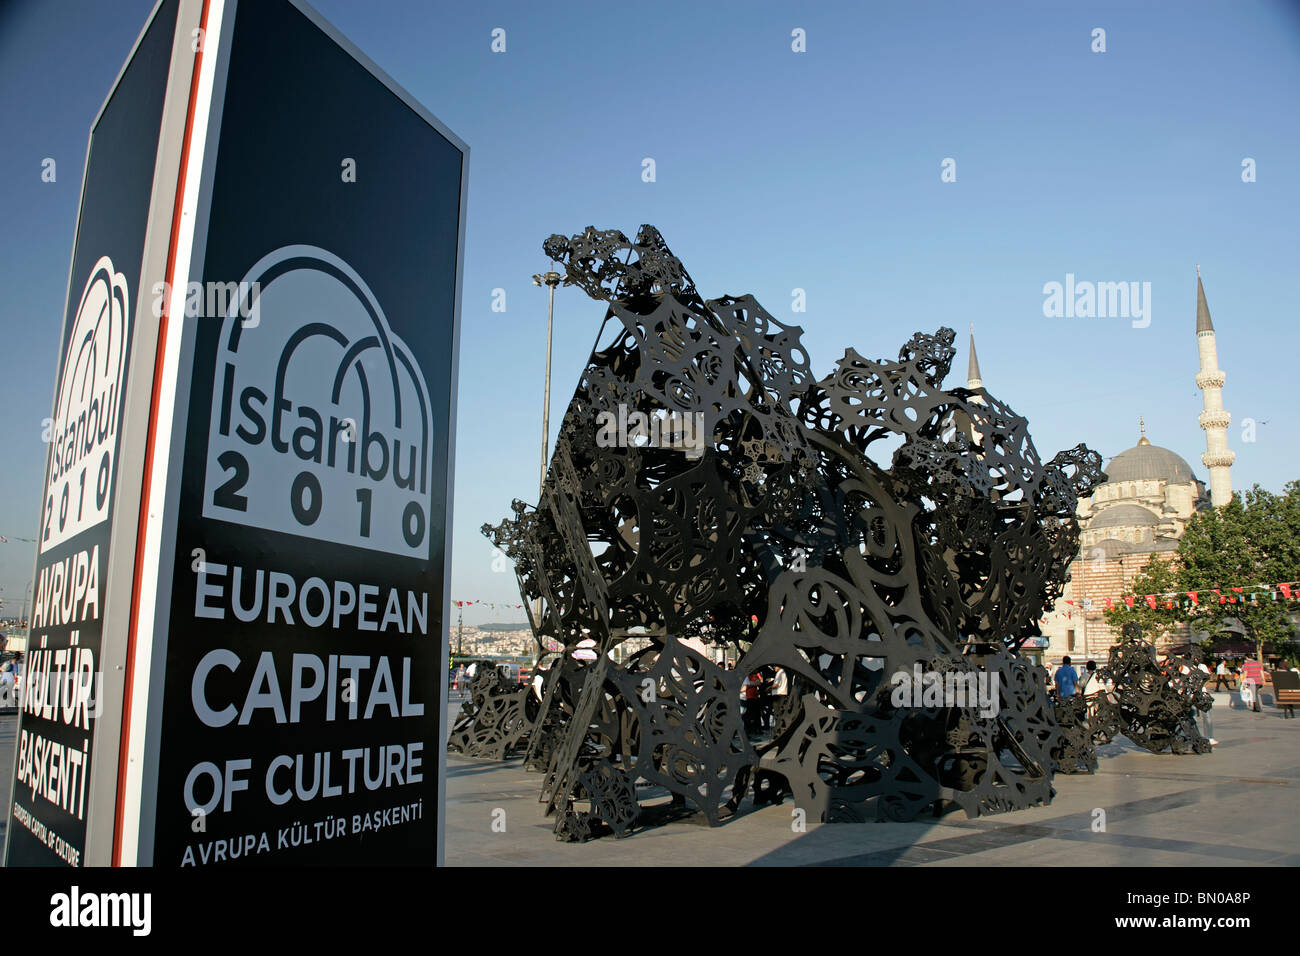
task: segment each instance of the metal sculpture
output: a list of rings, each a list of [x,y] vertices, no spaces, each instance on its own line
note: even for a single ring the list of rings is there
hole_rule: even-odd
[[[1175,754],[1210,753],[1213,747],[1196,726],[1196,713],[1209,711],[1213,704],[1212,695],[1203,688],[1209,675],[1188,658],[1171,656],[1160,662],[1154,645],[1145,641],[1136,625],[1130,623],[1123,628],[1123,640],[1110,648],[1108,663],[1097,672],[1107,690],[1090,698],[1097,701],[1091,716],[1096,734],[1106,743],[1121,733],[1135,744],[1154,753],[1169,751]]]
[[[549,640],[565,646],[565,661],[547,675],[529,762],[543,771],[542,795],[561,839],[585,839],[600,821],[622,835],[637,825],[636,780],[659,783],[715,824],[753,788],[756,803],[791,798],[817,820],[901,819],[958,806],[971,815],[1046,803],[1061,732],[1048,701],[1043,671],[1015,653],[1060,591],[1077,544],[1076,502],[1102,479],[1099,457],[1081,445],[1042,464],[1021,418],[985,391],[941,387],[955,353],[951,329],[913,336],[894,361],[870,361],[849,348],[829,377],[815,377],[798,327],[782,324],[749,295],[705,300],[656,229],[643,225],[634,243],[617,230],[550,237],[543,249],[588,296],[609,303],[605,321],[562,425],[537,509],[515,502],[513,517],[483,532],[514,561],[525,605],[540,597],[545,611],[532,625],[540,648]],[[747,741],[737,713],[744,674],[780,667],[791,683],[770,741]],[[899,702],[897,674],[928,674],[945,683],[947,697]],[[610,650],[637,635],[652,646],[622,669],[612,664]],[[981,687],[979,700],[951,692]]]
[[[492,661],[475,661],[468,666],[473,672],[467,687],[469,694],[454,722],[448,744],[449,751],[470,757],[503,760],[515,755],[527,745],[530,731],[538,715],[539,703],[528,685],[521,686],[513,682]]]
[[[1062,700],[1054,689],[1050,694],[1061,733],[1059,745],[1052,751],[1057,772],[1068,774],[1083,773],[1094,773],[1099,765],[1090,715],[1089,700],[1082,695],[1075,694]]]

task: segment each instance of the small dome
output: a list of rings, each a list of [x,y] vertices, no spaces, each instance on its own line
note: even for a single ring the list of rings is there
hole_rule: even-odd
[[[1087,554],[1090,557],[1094,556],[1092,551],[1101,550],[1106,558],[1113,558],[1128,553],[1131,549],[1129,544],[1113,538],[1108,538],[1099,542],[1093,547],[1088,549]]]
[[[1137,445],[1115,456],[1105,468],[1108,483],[1135,480],[1163,480],[1173,484],[1184,484],[1196,481],[1193,471],[1185,460],[1170,450],[1149,443]]]
[[[1159,522],[1158,517],[1146,508],[1131,504],[1117,504],[1102,510],[1089,521],[1087,529],[1092,530],[1104,528],[1127,527],[1156,527]]]

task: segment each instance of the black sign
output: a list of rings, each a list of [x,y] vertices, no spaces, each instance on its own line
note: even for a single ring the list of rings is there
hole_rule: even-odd
[[[6,849],[6,865],[82,864],[91,802],[88,784],[100,707],[100,660],[108,561],[132,560],[109,552],[126,379],[135,311],[142,295],[140,273],[177,6],[168,2],[159,9],[93,129],[88,154],[64,326],[62,353],[53,413],[44,430],[49,450],[42,502],[31,627],[20,699],[20,717]]]
[[[155,865],[435,862],[442,715],[444,570],[464,151],[302,12],[287,2],[238,3],[228,48],[219,135],[205,147],[215,151],[202,260],[193,271],[202,289],[225,288],[223,313],[195,320],[184,447],[159,452],[183,456],[175,544],[167,641],[152,856]]]

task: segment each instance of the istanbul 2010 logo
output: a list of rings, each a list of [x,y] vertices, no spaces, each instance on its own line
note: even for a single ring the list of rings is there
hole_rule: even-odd
[[[204,495],[204,517],[411,557],[427,558],[432,479],[433,412],[421,370],[403,341],[391,331],[382,308],[362,278],[342,259],[319,247],[294,244],[263,256],[240,284],[254,302],[233,301],[224,318],[217,358]]]
[[[125,373],[127,325],[129,318],[129,293],[124,275],[116,271],[110,257],[104,256],[95,263],[85,286],[74,321],[65,344],[65,358],[52,421],[47,424],[51,447],[46,499],[41,524],[41,553],[106,519],[110,505],[116,448],[118,413]]]

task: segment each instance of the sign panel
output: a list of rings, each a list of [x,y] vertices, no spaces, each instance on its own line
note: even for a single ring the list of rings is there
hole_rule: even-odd
[[[167,511],[154,643],[161,699],[149,733],[157,736],[154,787],[143,787],[141,861],[167,866],[436,862],[445,685],[445,585],[465,147],[309,13],[286,1],[211,3],[222,8],[220,41],[189,282],[199,307],[186,313],[173,445],[154,449],[180,471]]]
[[[134,336],[134,314],[142,295],[141,266],[177,10],[175,2],[161,4],[93,129],[87,155],[54,404],[44,432],[48,448],[31,619],[6,846],[6,865],[82,865],[91,810],[112,814],[113,807],[93,807],[87,783],[94,764],[96,735],[102,703],[101,658],[106,582],[110,560],[131,560],[116,554],[109,541],[117,480],[127,372]]]

